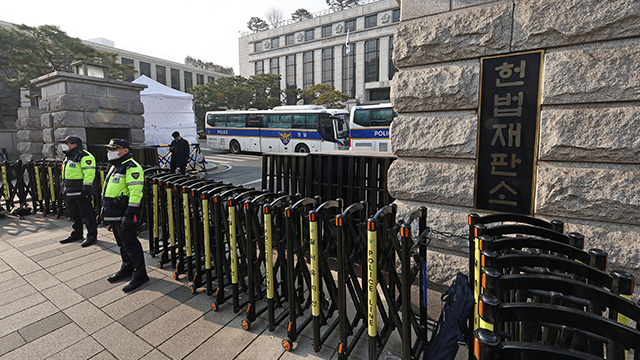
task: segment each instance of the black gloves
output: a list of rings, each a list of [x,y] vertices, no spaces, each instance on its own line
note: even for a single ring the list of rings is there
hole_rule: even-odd
[[[87,196],[91,196],[95,195],[95,191],[93,185],[89,184],[84,184],[83,186],[82,184],[82,189],[81,191],[82,195]]]
[[[121,225],[122,229],[126,231],[135,230],[137,225],[136,222],[133,221],[133,218],[127,217],[125,216],[122,221]]]

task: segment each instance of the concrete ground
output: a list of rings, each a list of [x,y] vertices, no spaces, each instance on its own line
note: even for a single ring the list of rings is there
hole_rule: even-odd
[[[171,269],[159,269],[155,265],[158,261],[146,254],[147,269],[151,280],[133,293],[125,294],[121,289],[126,282],[111,284],[105,278],[120,268],[120,257],[113,235],[103,227],[99,228],[97,245],[81,248],[79,242],[62,245],[58,242],[69,235],[71,229],[70,222],[50,216],[31,215],[22,220],[15,217],[0,218],[0,359],[257,359],[336,359],[337,332],[330,337],[319,353],[314,352],[310,327],[303,332],[292,352],[285,352],[280,343],[287,331],[281,326],[269,333],[265,318],[253,322],[251,332],[241,328],[243,313],[234,314],[230,305],[222,305],[218,313],[211,310],[211,298],[203,293],[191,295],[186,278],[174,280]],[[382,353],[381,359],[400,359],[400,341],[396,334]],[[361,340],[350,359],[367,359],[366,341]],[[466,358],[466,351],[462,348],[457,358]],[[142,239],[144,250],[148,249],[147,241]]]

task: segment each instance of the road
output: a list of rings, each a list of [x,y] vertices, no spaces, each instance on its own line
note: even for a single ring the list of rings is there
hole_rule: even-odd
[[[229,152],[220,152],[209,150],[203,147],[202,152],[206,160],[209,164],[214,163],[217,167],[215,170],[209,171],[207,177],[212,178],[217,181],[248,187],[253,187],[257,189],[261,189],[262,164],[262,158],[260,153],[250,153],[232,154]]]

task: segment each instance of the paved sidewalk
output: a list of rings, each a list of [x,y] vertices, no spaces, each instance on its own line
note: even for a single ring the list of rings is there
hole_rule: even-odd
[[[202,293],[193,296],[189,291],[186,279],[173,280],[171,269],[159,269],[154,266],[157,261],[146,254],[147,268],[151,281],[129,295],[121,291],[124,282],[111,284],[105,280],[107,276],[119,269],[120,256],[112,234],[103,227],[99,227],[98,244],[85,248],[80,247],[80,242],[62,245],[58,241],[67,237],[71,229],[70,222],[50,216],[31,215],[22,220],[12,217],[0,219],[0,345],[0,359],[187,359],[336,359],[337,331],[329,339],[318,354],[313,351],[310,326],[303,334],[293,352],[285,352],[280,343],[287,331],[281,325],[273,334],[266,329],[267,323],[263,318],[253,323],[251,331],[242,330],[241,323],[244,313],[234,314],[230,305],[223,305],[218,312],[213,312],[210,306],[211,298]],[[398,336],[390,340],[391,351],[385,349],[380,359],[398,359],[400,349]],[[366,359],[366,342],[362,339],[350,359]],[[143,246],[147,252],[148,242],[143,239]]]

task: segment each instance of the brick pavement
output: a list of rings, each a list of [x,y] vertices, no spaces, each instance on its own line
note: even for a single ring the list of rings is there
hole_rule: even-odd
[[[112,234],[103,227],[99,228],[97,245],[81,248],[79,242],[62,245],[58,241],[67,237],[72,227],[67,220],[31,215],[22,220],[14,217],[0,218],[0,338],[0,359],[211,359],[336,359],[337,330],[318,354],[313,351],[310,329],[300,337],[297,346],[292,352],[285,352],[280,343],[287,333],[282,326],[272,333],[266,329],[266,319],[259,319],[252,324],[251,332],[241,328],[242,312],[236,315],[228,305],[223,305],[217,313],[210,309],[211,298],[202,293],[195,295],[190,294],[185,278],[174,280],[170,270],[155,267],[156,260],[145,254],[150,281],[130,295],[120,291],[125,282],[110,284],[105,280],[108,275],[118,270],[120,261],[118,249]],[[390,350],[385,349],[381,359],[399,359],[399,338],[390,339]],[[361,340],[350,359],[366,359],[366,342]],[[149,245],[143,240],[143,247],[147,250]],[[464,358],[461,350],[458,359]]]

